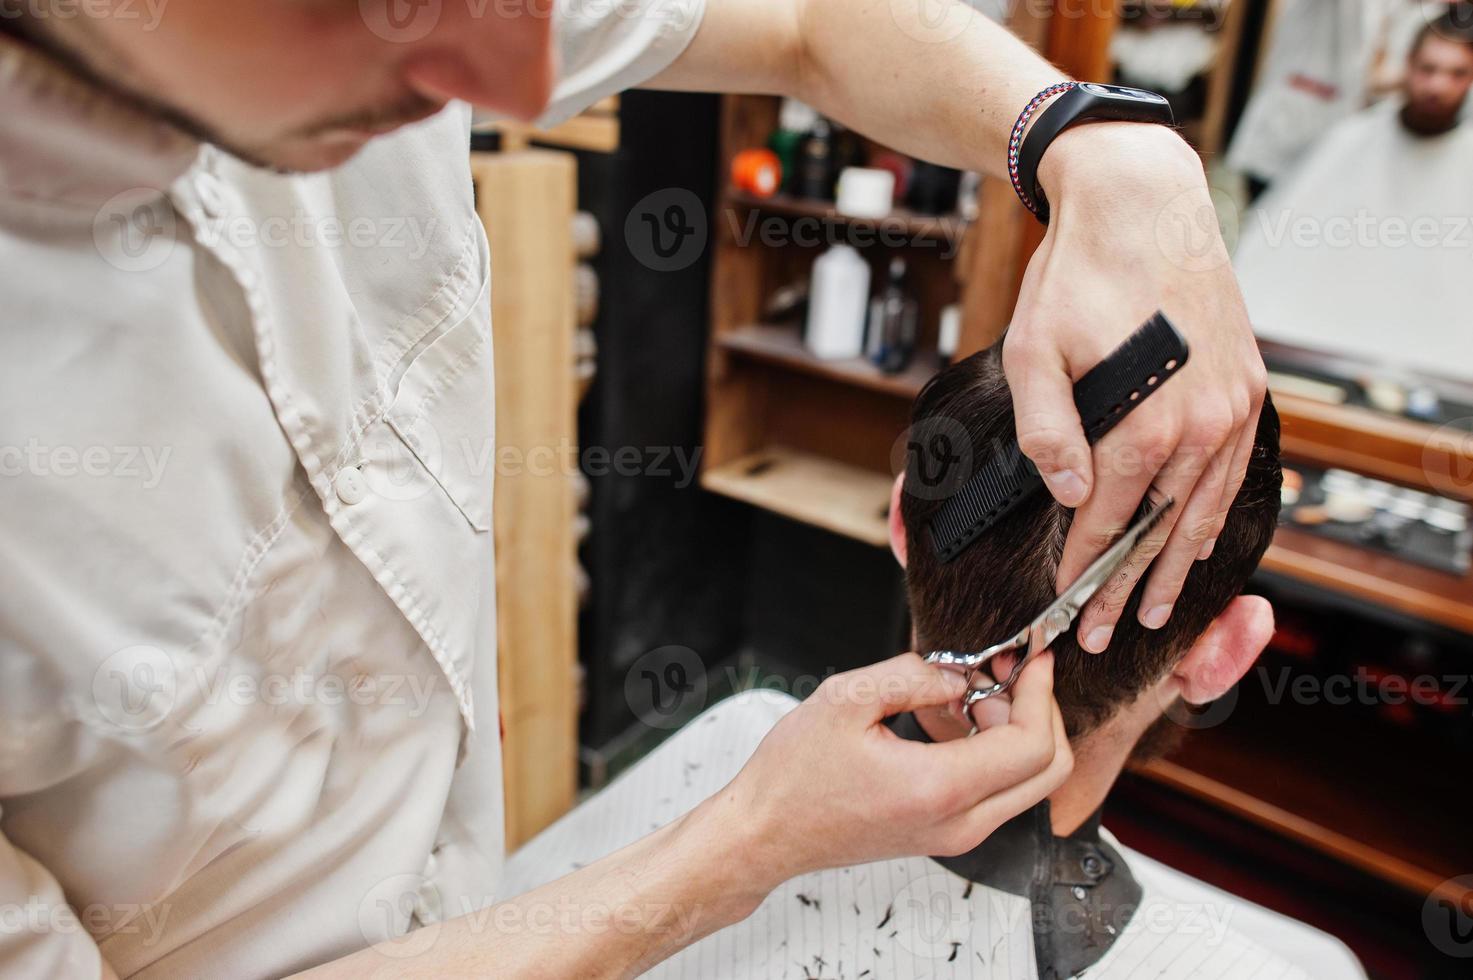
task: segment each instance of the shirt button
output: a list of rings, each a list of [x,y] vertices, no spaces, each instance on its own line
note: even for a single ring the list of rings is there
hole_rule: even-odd
[[[350,506],[358,503],[365,499],[368,493],[366,482],[360,470],[355,467],[344,467],[335,478],[334,485],[337,496],[342,503]]]

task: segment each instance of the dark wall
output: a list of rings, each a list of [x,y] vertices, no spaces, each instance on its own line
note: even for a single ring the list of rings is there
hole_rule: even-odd
[[[888,553],[770,515],[701,490],[694,479],[683,486],[679,468],[667,457],[669,475],[620,473],[589,465],[591,447],[612,452],[631,446],[649,463],[665,450],[693,458],[701,446],[710,267],[710,231],[717,151],[718,99],[709,96],[631,92],[621,98],[621,147],[615,154],[579,153],[579,205],[599,218],[603,248],[593,263],[600,277],[598,376],[580,411],[580,438],[590,482],[592,530],[581,554],[593,585],[580,624],[580,654],[587,673],[588,700],[580,731],[583,745],[597,748],[634,729],[637,719],[625,686],[632,675],[664,676],[670,660],[697,661],[710,680],[713,699],[732,675],[724,669],[742,652],[789,676],[817,676],[891,656],[903,644],[904,614],[899,573]],[[677,249],[671,227],[705,226]]]
[[[598,342],[598,376],[580,412],[580,439],[590,480],[592,530],[582,554],[593,584],[580,626],[581,655],[587,672],[589,698],[581,732],[584,744],[600,746],[636,720],[623,694],[628,667],[652,649],[681,645],[714,662],[737,649],[743,585],[739,527],[747,517],[741,508],[701,492],[694,480],[683,486],[675,452],[690,460],[700,447],[707,312],[708,249],[681,268],[651,269],[644,224],[636,221],[626,236],[631,211],[649,195],[688,191],[709,211],[713,187],[718,101],[712,96],[631,92],[621,98],[621,147],[615,154],[579,154],[579,200],[600,222],[604,245],[593,263],[601,283],[600,311],[594,327]],[[668,475],[646,472],[635,474],[589,465],[592,446],[614,453],[625,446],[637,448],[649,471],[663,451]]]

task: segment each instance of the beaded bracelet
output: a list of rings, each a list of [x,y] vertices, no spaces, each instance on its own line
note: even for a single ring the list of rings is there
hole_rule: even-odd
[[[1023,135],[1031,118],[1045,102],[1078,86],[1078,81],[1066,81],[1051,86],[1043,90],[1031,100],[1021,113],[1011,133],[1008,149],[1008,171],[1015,192],[1029,212],[1037,216],[1039,212],[1039,207],[1033,196],[1032,188],[1025,188],[1019,172],[1019,156],[1023,140]]]

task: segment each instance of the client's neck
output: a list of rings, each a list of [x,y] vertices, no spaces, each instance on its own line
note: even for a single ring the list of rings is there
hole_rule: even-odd
[[[1101,727],[1071,743],[1075,761],[1071,776],[1049,797],[1052,828],[1056,836],[1069,836],[1101,807],[1128,760],[1137,742],[1159,714],[1150,698],[1143,698],[1126,708]]]

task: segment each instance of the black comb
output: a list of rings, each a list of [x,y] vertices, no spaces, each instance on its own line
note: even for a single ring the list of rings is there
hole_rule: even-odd
[[[1186,363],[1189,353],[1186,341],[1162,312],[1158,312],[1101,362],[1074,383],[1074,399],[1089,444],[1094,445]],[[944,563],[951,561],[1025,498],[1043,488],[1043,481],[1032,461],[1022,454],[1015,437],[950,497],[930,523],[930,534],[937,556]]]

